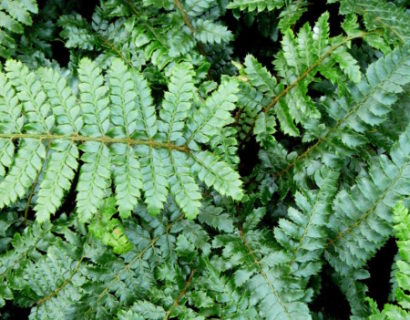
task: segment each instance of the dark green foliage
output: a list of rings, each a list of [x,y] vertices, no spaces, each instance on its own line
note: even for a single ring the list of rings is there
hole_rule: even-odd
[[[14,34],[24,34],[24,27],[32,25],[32,19],[31,15],[38,13],[38,7],[35,0],[19,0],[15,1],[5,0],[0,3],[0,57],[9,57],[16,51],[16,42],[14,38]]]
[[[410,47],[409,12],[403,1],[371,1],[329,0],[320,12],[313,12],[312,2],[296,0],[102,0],[92,9],[78,1],[0,0],[0,319],[20,319],[25,311],[30,319],[198,319],[260,319],[281,320],[342,319],[332,305],[348,305],[350,319],[408,319],[410,307],[410,226],[408,213],[410,190]],[[393,236],[399,249],[392,267],[390,260],[382,267],[392,269],[390,301],[376,301],[368,280],[375,281],[370,261]],[[341,296],[326,291],[329,285],[323,281],[333,281]],[[242,45],[249,30],[252,48]],[[58,52],[64,44],[67,62]]]

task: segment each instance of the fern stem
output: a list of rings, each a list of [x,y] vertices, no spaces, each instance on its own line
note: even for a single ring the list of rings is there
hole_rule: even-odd
[[[106,136],[95,137],[91,137],[78,135],[67,136],[63,135],[51,134],[42,134],[20,133],[14,133],[12,134],[0,134],[0,139],[10,139],[14,140],[19,139],[25,139],[54,140],[69,140],[73,142],[99,142],[105,144],[111,144],[116,143],[132,145],[146,145],[152,148],[173,150],[182,151],[180,152],[190,153],[190,149],[186,146],[179,146],[169,142],[164,143],[162,142],[155,141],[151,139],[142,140],[129,138],[130,137],[120,138],[114,138]]]
[[[169,317],[173,309],[178,306],[180,301],[186,293],[187,290],[192,282],[193,277],[196,271],[196,269],[192,269],[188,278],[185,283],[184,287],[183,288],[176,298],[164,317],[163,320],[168,320]]]

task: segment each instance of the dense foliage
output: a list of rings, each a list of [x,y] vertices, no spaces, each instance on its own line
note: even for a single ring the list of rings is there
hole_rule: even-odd
[[[315,2],[295,0],[102,0],[92,7],[88,1],[36,0],[1,0],[0,11],[0,319],[257,319],[286,320],[329,319],[410,319],[410,114],[410,11],[403,0],[332,0]],[[371,282],[381,283],[370,270],[371,261],[387,248],[396,257],[378,267],[390,271],[390,292],[378,294],[368,288]]]

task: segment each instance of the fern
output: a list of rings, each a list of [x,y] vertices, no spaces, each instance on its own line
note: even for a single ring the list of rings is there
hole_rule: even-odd
[[[352,80],[356,82],[360,81],[360,72],[355,60],[346,50],[345,45],[355,37],[360,37],[360,34],[350,37],[329,39],[328,13],[324,13],[319,19],[313,29],[306,24],[301,28],[296,39],[292,31],[288,31],[284,36],[282,43],[283,50],[278,53],[275,62],[275,67],[283,81],[278,86],[276,80],[253,56],[248,56],[245,60],[245,67],[244,72],[250,84],[263,94],[262,107],[257,107],[258,118],[254,120],[249,130],[255,129],[258,136],[262,133],[272,132],[272,121],[268,121],[271,125],[263,129],[258,126],[265,122],[261,117],[271,117],[274,112],[279,122],[282,132],[292,136],[298,136],[300,132],[295,123],[305,123],[310,120],[319,118],[319,113],[310,97],[306,94],[310,83],[315,80],[315,74],[319,72],[331,81],[340,84],[344,78],[341,74],[342,71]],[[245,111],[250,112],[245,107]]]
[[[209,1],[197,1],[197,3],[189,1],[185,4],[179,1],[164,3],[142,1],[134,2],[126,0],[117,0],[107,4],[103,3],[100,9],[94,13],[92,26],[79,15],[68,15],[60,17],[59,22],[63,29],[61,35],[66,40],[66,47],[74,49],[94,50],[100,52],[102,48],[107,50],[101,52],[99,59],[104,61],[109,60],[113,57],[118,57],[126,61],[128,65],[138,68],[151,62],[160,69],[164,68],[174,60],[182,57],[187,60],[197,64],[202,63],[197,59],[198,53],[192,51],[197,46],[201,55],[207,55],[211,48],[203,46],[226,43],[232,39],[232,34],[226,27],[216,21],[218,15]],[[117,10],[117,20],[111,21],[112,10]],[[161,5],[170,11],[164,14],[161,10]],[[113,37],[114,34],[121,34],[121,37]],[[141,7],[144,13],[142,16]]]
[[[123,215],[127,216],[137,203],[141,187],[150,212],[157,214],[168,196],[168,176],[171,182],[170,191],[175,197],[177,202],[191,219],[199,213],[200,195],[194,175],[223,194],[240,200],[242,193],[239,176],[225,163],[208,151],[201,151],[197,143],[206,143],[222,128],[233,121],[228,111],[233,109],[237,90],[234,82],[225,82],[205,103],[205,108],[189,113],[193,98],[191,93],[194,87],[188,66],[176,66],[160,112],[161,123],[157,124],[157,117],[146,81],[140,75],[135,78],[121,61],[114,61],[109,73],[111,92],[110,96],[100,69],[91,60],[85,59],[80,62],[79,75],[80,109],[68,109],[66,103],[75,103],[75,98],[62,77],[58,88],[49,87],[44,91],[35,75],[20,63],[12,61],[7,62],[7,81],[16,88],[16,98],[24,103],[24,111],[32,123],[20,132],[2,132],[2,139],[20,139],[21,147],[17,152],[16,164],[11,166],[9,173],[0,184],[2,192],[1,207],[7,205],[23,196],[40,171],[47,152],[43,141],[52,142],[50,158],[40,187],[36,212],[39,221],[45,221],[60,207],[65,192],[69,189],[78,165],[78,147],[82,151],[79,181],[77,187],[77,210],[81,220],[88,221],[97,213],[111,184],[111,153],[115,150],[117,164],[114,168],[117,204]],[[53,70],[43,70],[41,74],[53,77]],[[61,101],[62,95],[68,95],[72,102]],[[227,111],[215,110],[220,102]],[[185,119],[189,130],[183,133]],[[19,75],[28,81],[18,82]],[[134,106],[140,106],[141,116],[137,111]],[[221,92],[231,93],[223,98]],[[186,168],[191,161],[192,171]],[[110,116],[109,102],[113,110]],[[55,172],[57,166],[62,169]],[[51,110],[56,110],[55,117]],[[11,125],[5,121],[4,126]],[[204,110],[210,110],[205,115]],[[113,128],[109,133],[112,122]]]
[[[32,25],[32,19],[31,14],[38,14],[38,8],[36,0],[26,0],[12,1],[8,0],[2,2],[0,6],[0,57],[7,58],[16,51],[16,42],[13,34],[22,34],[24,31],[24,26],[28,26]]]
[[[337,177],[334,172],[323,170],[325,172],[317,172],[315,179],[316,183],[320,186],[320,190],[315,193],[311,192],[304,194],[298,192],[295,196],[295,200],[298,206],[302,209],[303,213],[302,212],[292,208],[288,211],[288,219],[283,219],[279,220],[279,226],[275,230],[275,236],[277,240],[286,250],[291,256],[291,260],[290,265],[292,269],[292,274],[307,279],[320,271],[321,263],[321,256],[326,246],[326,242],[324,239],[326,236],[326,227],[329,223],[330,205],[336,190],[335,186]]]
[[[384,243],[392,231],[391,225],[393,221],[391,210],[399,196],[408,196],[409,144],[409,126],[393,147],[390,153],[391,161],[382,155],[370,167],[368,173],[361,174],[356,184],[347,192],[343,190],[339,192],[334,203],[335,214],[329,222],[329,226],[331,237],[325,255],[330,264],[334,267],[336,272],[344,277],[360,273],[359,269],[363,268],[365,264]],[[360,279],[367,277],[362,275]]]
[[[316,121],[312,121],[313,127],[309,126],[305,136],[306,140],[317,141],[300,154],[281,154],[282,161],[274,160],[278,163],[273,165],[277,171],[276,176],[281,184],[284,183],[282,178],[293,172],[298,180],[302,179],[297,175],[307,175],[301,172],[301,168],[308,166],[313,172],[320,162],[333,166],[339,166],[342,160],[356,153],[363,154],[359,149],[372,142],[367,139],[366,134],[370,129],[387,121],[389,114],[398,98],[398,94],[402,93],[408,81],[408,76],[401,76],[408,73],[408,48],[397,50],[373,63],[369,66],[365,77],[359,84],[348,89],[349,95],[333,100],[325,101],[326,111],[331,119],[333,119],[330,126],[321,124]]]
[[[409,84],[410,74],[408,12],[404,1],[327,0],[327,4],[302,0],[134,0],[103,0],[92,6],[76,1],[0,1],[0,319],[41,319],[233,319],[293,320],[298,319],[407,319],[409,314],[408,217],[410,165]],[[395,236],[398,250],[392,263],[385,255],[390,238]],[[389,293],[374,270],[376,260],[380,273],[391,272]]]
[[[351,13],[363,15],[365,25],[368,30],[374,30],[380,28],[384,30],[384,39],[387,44],[391,42],[408,43],[409,39],[410,31],[409,27],[406,21],[409,17],[409,15],[404,8],[398,7],[395,3],[384,1],[349,1],[342,0],[340,9],[341,13],[346,14]]]

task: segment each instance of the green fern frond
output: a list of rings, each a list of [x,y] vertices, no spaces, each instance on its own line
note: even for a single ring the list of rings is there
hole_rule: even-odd
[[[393,43],[400,43],[405,44],[409,42],[410,38],[410,28],[408,22],[410,16],[408,11],[404,8],[398,6],[393,2],[382,0],[366,0],[364,1],[340,0],[340,12],[343,14],[353,13],[362,15],[366,29],[371,31],[373,30],[382,29],[384,34],[383,35],[384,41],[388,44]],[[371,37],[369,42],[372,44]],[[377,42],[373,43],[378,47],[377,46]]]
[[[326,245],[327,230],[326,229],[331,213],[331,203],[337,190],[336,185],[338,174],[329,170],[324,170],[316,172],[315,178],[316,184],[321,188],[317,191],[301,192],[296,193],[295,200],[300,210],[290,208],[288,211],[288,216],[279,220],[279,225],[275,230],[275,238],[292,257],[290,264],[292,274],[298,277],[309,279],[309,277],[319,272],[321,267],[321,257]]]
[[[24,31],[24,26],[28,26],[32,25],[32,19],[31,14],[38,14],[38,6],[36,0],[18,0],[16,1],[6,0],[1,2],[0,7],[0,57],[9,58],[15,52],[16,44],[13,34],[22,34]]]
[[[239,161],[238,150],[237,129],[233,127],[226,127],[226,129],[222,131],[219,135],[214,136],[210,142],[213,150],[222,160],[231,165],[234,166],[238,165]]]
[[[395,275],[397,281],[396,298],[398,304],[407,311],[407,317],[410,313],[410,295],[405,291],[409,289],[410,277],[409,269],[410,265],[410,251],[409,253],[410,236],[409,232],[410,226],[410,217],[408,209],[404,207],[403,203],[399,202],[393,209],[394,229],[395,235],[397,239],[397,244],[399,249],[400,259],[396,263],[398,268]]]
[[[264,319],[311,319],[309,311],[305,302],[309,292],[303,292],[301,285],[294,277],[288,275],[289,268],[283,266],[288,265],[291,260],[290,256],[280,251],[274,246],[268,245],[266,241],[270,239],[265,232],[262,232],[248,229],[246,235],[244,230],[237,230],[235,235],[220,235],[214,241],[213,246],[216,248],[224,248],[223,255],[228,270],[233,268],[235,285],[241,290],[249,290],[251,304],[255,305],[260,315]],[[252,219],[253,213],[248,216],[248,219]],[[249,223],[247,228],[252,227]]]
[[[408,196],[410,188],[409,174],[410,166],[410,126],[404,131],[399,140],[392,148],[390,152],[390,159],[383,155],[379,156],[370,166],[368,172],[361,173],[355,185],[351,187],[349,191],[343,190],[338,193],[334,203],[334,213],[330,219],[328,226],[331,234],[331,239],[326,250],[326,258],[339,274],[346,275],[352,270],[363,268],[365,264],[384,243],[392,232],[391,226],[393,219],[391,211],[393,206],[400,196]]]
[[[8,300],[13,298],[13,293],[10,287],[12,283],[12,274],[17,273],[21,273],[21,270],[27,265],[27,257],[37,257],[41,256],[38,250],[44,250],[49,245],[51,230],[52,225],[48,224],[38,225],[40,224],[35,224],[30,228],[26,228],[21,234],[17,232],[15,233],[11,242],[13,249],[3,254],[0,259],[0,276],[1,282],[0,289],[0,305],[4,305],[6,299]]]
[[[204,20],[198,19],[195,24],[195,36],[200,42],[208,44],[215,44],[226,43],[232,40],[232,34],[226,27],[208,20]]]
[[[333,120],[333,125],[327,128],[315,124],[317,142],[311,146],[288,163],[283,170],[278,173],[281,175],[287,173],[292,168],[311,163],[318,157],[333,167],[335,158],[346,156],[358,151],[359,147],[371,142],[366,139],[365,133],[373,127],[380,125],[385,122],[400,94],[404,92],[406,85],[409,81],[409,54],[408,47],[395,50],[388,55],[381,58],[369,66],[365,75],[359,84],[349,87],[349,96],[344,96],[335,100],[325,101],[326,111]]]
[[[272,11],[272,10],[281,8],[284,4],[284,0],[233,0],[228,4],[228,8],[233,9],[247,10],[247,11],[251,12],[256,10],[257,12],[261,12],[266,10],[268,11]]]
[[[407,209],[410,203],[410,33],[406,0],[324,0],[102,0],[93,5],[68,0],[0,0],[0,319],[14,319],[25,315],[32,320],[180,319],[197,320],[225,319],[314,320],[341,318],[383,320],[409,319],[410,308],[410,216]],[[373,284],[383,282],[374,268],[375,261],[379,270],[390,272],[390,290],[375,293]],[[388,250],[395,235],[398,251],[393,259]],[[381,297],[390,295],[384,307]]]
[[[301,28],[296,37],[290,29],[285,33],[282,40],[282,49],[276,56],[274,63],[275,68],[281,80],[278,86],[276,80],[265,67],[260,64],[254,57],[248,56],[245,60],[244,74],[252,85],[263,95],[262,103],[263,107],[261,111],[269,117],[276,116],[283,132],[291,136],[300,136],[300,131],[296,125],[300,123],[305,126],[309,121],[320,118],[320,113],[308,93],[308,86],[316,80],[316,75],[320,74],[333,83],[344,86],[345,76],[355,82],[359,82],[361,77],[360,71],[356,61],[346,49],[353,38],[364,36],[360,33],[353,36],[329,38],[329,15],[326,11],[318,20],[312,29],[307,23]],[[257,128],[257,139],[263,141],[267,140],[259,132],[263,133],[267,137],[274,132],[272,120],[266,130]],[[260,114],[253,122],[249,130],[254,130],[256,123],[267,123],[263,119],[260,110],[255,110]]]
[[[90,50],[94,49],[98,39],[92,32],[89,27],[86,20],[79,15],[71,15],[69,16],[63,16],[59,18],[58,25],[62,27],[62,30],[60,34],[66,40],[65,45],[68,48],[79,48],[85,50]]]
[[[94,14],[92,26],[77,14],[61,16],[58,23],[62,28],[61,36],[66,40],[66,47],[73,49],[93,50],[106,49],[97,58],[108,63],[114,57],[121,58],[125,63],[138,69],[143,66],[151,63],[160,69],[165,69],[174,59],[179,60],[190,61],[195,64],[201,64],[205,62],[199,58],[200,54],[204,56],[212,53],[205,46],[227,43],[232,39],[232,33],[217,20],[222,13],[217,13],[218,4],[207,1],[171,1],[166,3],[162,1],[144,1],[135,3],[131,1],[115,1],[115,4],[103,3]],[[109,19],[116,12],[115,16],[116,20]],[[166,12],[160,11],[166,7]],[[194,49],[199,48],[199,54]]]
[[[287,4],[280,13],[279,17],[280,19],[279,23],[278,24],[278,28],[282,31],[280,32],[284,32],[288,29],[294,26],[304,13],[308,10],[307,5],[308,7],[308,1],[304,0],[295,0],[297,1],[292,1]]]
[[[162,121],[160,125],[161,126],[160,131],[163,132],[167,140],[177,142],[182,138],[184,125],[184,121],[188,118],[194,97],[195,93],[194,78],[194,73],[190,65],[179,65],[173,70],[170,81],[168,92],[165,93],[160,115]]]
[[[159,113],[161,122],[157,120],[157,116],[146,80],[135,71],[130,71],[120,60],[114,60],[105,82],[101,69],[89,59],[82,59],[79,68],[79,102],[67,86],[65,80],[54,71],[42,69],[40,73],[46,77],[44,85],[21,62],[7,61],[7,78],[1,77],[4,88],[10,83],[14,89],[1,100],[6,107],[9,99],[15,105],[22,104],[26,123],[22,128],[15,126],[16,118],[23,116],[14,114],[4,116],[1,137],[5,145],[13,140],[20,139],[20,145],[8,173],[0,184],[0,206],[3,207],[23,197],[41,170],[46,158],[47,163],[38,191],[38,198],[35,208],[38,220],[45,221],[59,208],[66,192],[70,189],[78,164],[79,150],[82,150],[80,172],[77,188],[77,211],[82,221],[90,221],[102,206],[105,197],[109,196],[113,173],[116,202],[122,216],[127,217],[138,202],[142,189],[149,211],[153,214],[158,214],[167,199],[168,190],[174,195],[178,204],[191,219],[198,216],[201,196],[195,177],[222,194],[238,200],[243,196],[239,175],[228,165],[211,152],[201,149],[226,126],[234,121],[230,112],[235,108],[237,85],[232,81],[223,83],[204,103],[204,107],[192,110],[195,89],[191,67],[187,63],[176,66],[173,73]],[[8,157],[12,155],[13,149],[7,149],[2,164],[9,165]],[[50,152],[46,153],[46,143],[51,143]]]

